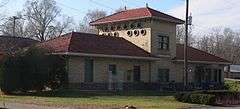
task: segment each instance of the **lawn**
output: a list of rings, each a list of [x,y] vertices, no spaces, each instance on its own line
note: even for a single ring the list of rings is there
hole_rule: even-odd
[[[2,95],[0,99],[0,100],[11,101],[40,104],[49,105],[64,105],[79,106],[77,105],[102,106],[123,107],[123,106],[128,105],[132,105],[138,108],[139,109],[177,109],[192,106],[192,104],[188,104],[179,102],[175,100],[173,96],[174,94],[175,93],[144,91],[139,91],[117,92],[90,92],[68,91],[59,91],[57,92],[49,92],[39,93],[29,94],[19,95],[21,94],[15,95]]]

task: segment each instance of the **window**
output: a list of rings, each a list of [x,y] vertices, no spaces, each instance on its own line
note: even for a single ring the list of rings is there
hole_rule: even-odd
[[[218,82],[218,70],[216,69],[214,69],[214,82]]]
[[[221,83],[222,81],[222,70],[220,68],[218,71],[218,82]]]
[[[117,28],[116,26],[117,30],[121,30],[121,25],[119,24],[118,26],[117,24]]]
[[[169,69],[158,69],[158,81],[161,82],[169,82]]]
[[[206,69],[206,76],[205,74],[206,78],[206,81],[209,82],[211,81],[211,69]]]
[[[132,70],[128,70],[126,73],[126,81],[129,82],[132,80]]]
[[[131,29],[134,29],[135,28],[135,24],[133,23],[130,25]]]
[[[126,29],[128,29],[128,25],[126,24],[124,24],[123,28]]]
[[[141,71],[140,66],[134,66],[133,71],[133,76],[134,82],[140,82],[141,80],[140,81],[141,77],[141,73],[140,75]]]
[[[89,58],[85,59],[85,71],[84,76],[85,74],[84,78],[84,81],[87,82],[93,82],[93,60],[91,59],[87,59]]]
[[[142,24],[141,23],[137,23],[137,27],[140,28],[142,28]]]
[[[167,36],[159,35],[158,38],[158,49],[161,50],[169,50],[169,37]]]
[[[113,73],[112,74],[112,75],[116,75],[117,73],[116,69],[116,65],[112,64],[110,65],[109,66],[109,72]]]

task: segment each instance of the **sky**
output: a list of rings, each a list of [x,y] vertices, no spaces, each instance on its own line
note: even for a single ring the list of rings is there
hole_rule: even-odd
[[[127,6],[128,9],[141,7],[145,7],[148,2],[149,7],[182,19],[185,19],[185,0],[56,0],[58,5],[61,9],[63,14],[74,18],[75,22],[79,22],[89,10],[98,9],[106,11],[110,14],[120,7]],[[193,31],[202,33],[209,32],[210,28],[219,27],[228,27],[238,31],[240,31],[240,22],[237,20],[240,20],[240,0],[190,0],[190,12],[192,13],[193,21]],[[0,8],[0,12],[4,13],[5,15],[10,16],[15,15],[17,11],[22,11],[23,7],[26,0],[0,0],[8,4],[4,7]]]

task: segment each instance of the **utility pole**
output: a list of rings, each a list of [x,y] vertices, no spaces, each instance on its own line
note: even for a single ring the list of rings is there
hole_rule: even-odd
[[[12,31],[13,36],[17,35],[15,34],[16,22],[17,19],[21,19],[19,17],[15,16],[13,16],[13,33]]]
[[[186,87],[188,83],[188,53],[187,55],[188,51],[188,48],[187,50],[188,46],[188,26],[189,22],[188,24],[189,19],[188,21],[189,7],[189,0],[186,0],[186,14],[185,29],[185,38],[184,53],[184,73],[185,71],[184,76],[185,77],[184,84],[185,88]]]

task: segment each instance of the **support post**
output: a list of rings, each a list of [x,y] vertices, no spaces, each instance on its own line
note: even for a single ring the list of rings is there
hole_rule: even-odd
[[[185,88],[188,83],[188,53],[187,55],[188,51],[188,48],[187,50],[188,46],[188,15],[189,11],[188,13],[189,7],[189,0],[186,0],[186,14],[185,29],[185,37],[184,52],[184,73],[185,71],[184,76],[185,74],[184,78],[185,77],[184,84]]]

